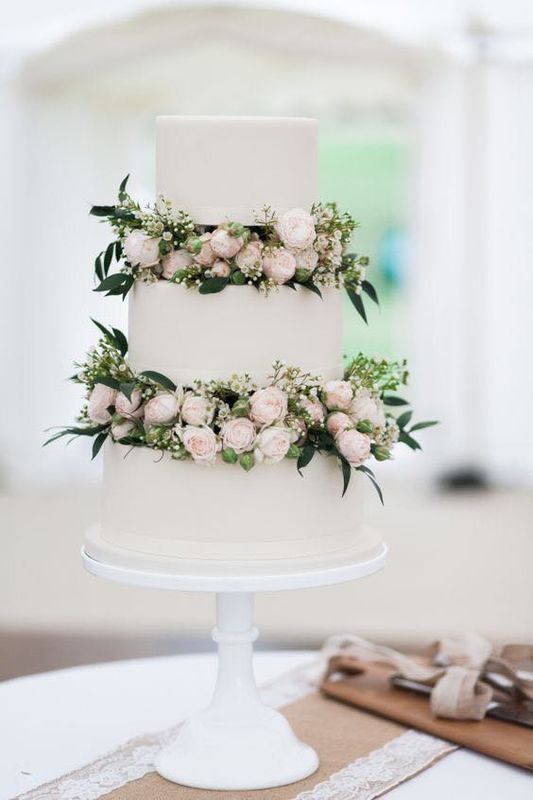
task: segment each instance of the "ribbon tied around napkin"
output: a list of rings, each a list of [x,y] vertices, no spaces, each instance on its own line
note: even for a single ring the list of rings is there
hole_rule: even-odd
[[[324,644],[323,653],[328,660],[328,667],[324,680],[330,679],[334,674],[355,675],[364,671],[364,662],[378,662],[394,667],[398,676],[431,687],[430,706],[433,714],[438,717],[460,720],[482,720],[496,690],[507,695],[508,700],[516,701],[533,700],[533,678],[526,678],[518,672],[519,665],[526,662],[533,663],[533,645],[507,645],[498,650],[488,641],[476,634],[469,634],[459,639],[443,639],[433,644],[423,657],[408,656],[388,647],[374,644],[356,636],[350,635],[333,636]]]

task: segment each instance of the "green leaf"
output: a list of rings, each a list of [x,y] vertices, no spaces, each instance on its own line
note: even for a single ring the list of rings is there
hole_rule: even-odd
[[[418,423],[412,426],[409,432],[409,433],[431,427],[435,425],[439,424],[439,421],[427,421]]]
[[[118,194],[120,195],[125,193],[126,187],[130,176],[129,174],[124,178],[119,186]]]
[[[293,280],[287,280],[283,285],[288,287],[295,291],[297,291],[295,283]]]
[[[115,215],[116,210],[115,206],[99,206],[95,205],[97,206],[92,206],[89,213],[94,216],[101,217],[107,217]]]
[[[375,488],[379,498],[382,505],[384,505],[384,501],[382,491],[378,483],[372,470],[363,465],[356,467],[357,471],[363,472],[369,479]]]
[[[233,448],[224,448],[222,451],[222,460],[226,463],[233,464],[238,461],[238,456]]]
[[[123,250],[121,241],[117,240],[115,243],[115,255],[116,261],[120,261],[122,254]]]
[[[104,271],[105,276],[107,276],[114,253],[115,242],[111,242],[106,248],[104,257],[103,261]]]
[[[112,328],[113,335],[115,343],[120,352],[122,356],[125,356],[128,350],[128,341],[125,335],[120,330],[116,328]]]
[[[91,460],[93,460],[98,454],[101,448],[106,440],[108,435],[108,431],[105,431],[98,434],[95,439],[93,443],[92,450],[92,456]]]
[[[99,281],[102,281],[104,278],[103,268],[101,259],[102,253],[100,253],[95,260],[94,271]]]
[[[76,436],[93,436],[107,428],[107,425],[97,425],[90,427],[69,427],[61,430],[44,442],[43,447],[67,435]]]
[[[95,384],[99,383],[107,386],[118,391],[120,388],[120,382],[116,379],[110,376],[102,375],[98,375],[95,379]]]
[[[130,276],[125,273],[115,273],[104,278],[104,280],[93,290],[97,292],[110,292],[120,287],[121,292],[124,284]]]
[[[389,395],[382,398],[384,404],[391,406],[399,406],[408,405],[408,401],[393,395]]]
[[[112,334],[104,325],[93,318],[90,318],[93,323],[109,341],[113,341],[113,336]]]
[[[131,382],[125,383],[120,384],[119,389],[121,393],[125,395],[129,402],[131,398],[132,393],[136,386],[135,380]]]
[[[422,449],[419,443],[405,431],[401,431],[399,437],[399,441],[409,446],[413,450],[420,450]]]
[[[369,281],[365,280],[361,284],[362,289],[371,299],[375,304],[379,306],[379,301],[377,293],[373,285]]]
[[[410,421],[412,417],[412,411],[406,411],[397,418],[396,422],[400,429],[403,429]]]
[[[306,467],[311,461],[315,454],[316,448],[310,443],[305,444],[299,457],[297,463],[297,469],[300,475],[303,477],[302,469]]]
[[[368,323],[366,312],[363,301],[360,295],[351,288],[346,287],[347,293],[354,307],[366,324]]]
[[[300,285],[306,289],[316,294],[322,299],[322,295],[321,291],[318,286],[310,282],[307,282],[299,284]]]
[[[340,458],[341,463],[343,478],[343,488],[342,497],[344,497],[349,485],[351,477],[352,471],[351,465],[349,463],[344,457]]]
[[[202,294],[206,294],[217,293],[223,290],[228,284],[230,279],[228,278],[216,277],[211,278],[206,278],[200,286],[198,291]]]
[[[148,370],[140,373],[140,376],[143,376],[167,389],[173,393],[176,389],[176,384],[174,383],[167,377],[158,372]]]

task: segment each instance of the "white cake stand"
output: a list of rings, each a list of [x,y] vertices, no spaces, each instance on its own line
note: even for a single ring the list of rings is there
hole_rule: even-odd
[[[219,790],[251,790],[269,788],[293,783],[312,774],[318,768],[318,756],[312,748],[298,740],[284,716],[261,703],[254,677],[252,664],[253,644],[258,635],[253,623],[253,592],[284,590],[325,586],[363,577],[377,571],[383,566],[386,556],[386,545],[381,551],[370,560],[350,564],[348,560],[323,569],[304,569],[288,574],[200,575],[184,570],[183,574],[160,573],[153,571],[119,567],[96,561],[82,547],[82,558],[86,569],[94,575],[130,585],[185,591],[215,592],[217,601],[216,624],[211,636],[218,646],[218,673],[213,697],[208,707],[184,722],[174,743],[160,753],[156,761],[156,768],[160,775],[173,782],[197,788]]]

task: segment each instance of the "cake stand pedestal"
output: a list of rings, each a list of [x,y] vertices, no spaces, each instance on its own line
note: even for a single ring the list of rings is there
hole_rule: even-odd
[[[366,576],[380,569],[385,562],[386,550],[384,545],[381,552],[370,560],[354,564],[346,563],[324,569],[312,569],[280,574],[215,575],[210,573],[203,576],[191,573],[174,574],[114,566],[97,561],[82,548],[83,565],[92,574],[126,584],[175,590],[215,592],[217,604],[216,626],[211,634],[218,647],[218,673],[213,697],[208,707],[184,722],[174,743],[161,752],[156,761],[156,768],[160,775],[174,782],[197,788],[219,790],[251,790],[268,788],[292,783],[311,775],[318,768],[318,756],[312,748],[298,740],[284,716],[261,703],[254,677],[252,664],[253,644],[258,635],[253,623],[253,598],[256,591],[273,591],[330,585]]]

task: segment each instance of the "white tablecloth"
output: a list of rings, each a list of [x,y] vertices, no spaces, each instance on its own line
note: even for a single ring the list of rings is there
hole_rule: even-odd
[[[81,766],[137,735],[171,726],[207,703],[214,683],[215,671],[215,655],[204,654],[134,660],[81,667],[21,678],[0,684],[0,800],[5,800]],[[393,800],[469,800],[480,797],[484,800],[530,800],[533,796],[533,778],[531,774],[461,749],[449,755],[428,770],[390,792],[387,797]],[[313,654],[302,652],[258,653],[254,659],[258,683],[264,683],[308,660]]]

